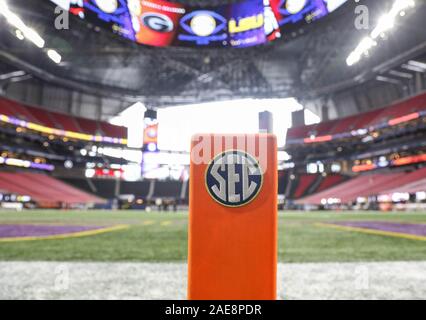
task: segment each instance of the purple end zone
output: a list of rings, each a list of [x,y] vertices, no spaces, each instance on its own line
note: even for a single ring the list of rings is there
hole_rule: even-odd
[[[389,222],[367,221],[355,221],[353,222],[334,222],[333,224],[337,225],[374,230],[390,232],[400,233],[419,236],[426,236],[426,224],[412,224]]]
[[[18,224],[0,225],[0,239],[5,238],[38,237],[52,236],[56,235],[69,234],[85,231],[101,229],[105,227],[95,226],[83,226],[61,225],[40,225]]]

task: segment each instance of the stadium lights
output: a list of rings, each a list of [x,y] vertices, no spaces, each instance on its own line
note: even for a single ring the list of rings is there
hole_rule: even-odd
[[[23,40],[25,40],[25,38],[21,31],[20,30],[16,30],[15,34],[18,39],[22,41]]]
[[[56,51],[52,49],[49,49],[47,52],[47,54],[51,60],[55,62],[57,64],[59,64],[61,62],[62,58],[60,54]]]
[[[30,168],[48,171],[53,171],[55,168],[55,166],[50,164],[37,163],[35,162],[13,158],[3,157],[1,155],[0,160],[0,165],[13,166],[15,167]]]
[[[408,65],[418,68],[423,70],[424,73],[426,70],[426,63],[421,62],[413,60],[409,60],[411,61],[408,61]]]
[[[337,198],[327,198],[329,199],[324,198],[320,200],[322,205],[326,205],[329,204],[327,205],[339,204],[341,203],[341,199]]]
[[[369,37],[365,37],[360,43],[357,47],[348,57],[346,61],[347,65],[351,66],[357,63],[361,60],[363,54],[368,54],[368,51],[373,47],[377,45],[377,44],[378,43]]]
[[[29,27],[23,22],[21,18],[10,10],[7,4],[6,0],[0,0],[0,15],[4,16],[8,23],[13,26],[16,30],[15,34],[18,39],[22,40],[27,39],[39,48],[42,49],[45,47],[45,40],[33,29]],[[46,53],[49,58],[57,64],[61,62],[62,58],[60,54],[56,51],[52,49],[48,49]]]
[[[128,133],[127,146],[130,148],[141,149],[143,145],[144,125],[144,116],[147,109],[143,103],[137,102],[126,109],[117,116],[109,120],[109,123],[116,125],[124,126],[128,128]]]
[[[420,191],[422,192],[417,192],[416,194],[416,198],[419,202],[420,201],[426,200],[426,192]]]
[[[23,36],[40,48],[44,48],[45,42],[43,38],[34,30],[25,25],[25,23],[15,14],[10,10],[5,0],[0,0],[0,14],[2,14],[8,22],[10,24],[21,32]]]
[[[405,16],[405,10],[411,8],[415,7],[415,0],[396,0],[393,5],[390,11],[382,16],[379,20],[377,26],[373,30],[370,35],[363,39],[359,44],[349,55],[346,60],[347,66],[353,66],[361,60],[363,56],[367,56],[370,49],[377,45],[380,38],[384,38],[386,32],[390,30],[394,27],[397,16]]]

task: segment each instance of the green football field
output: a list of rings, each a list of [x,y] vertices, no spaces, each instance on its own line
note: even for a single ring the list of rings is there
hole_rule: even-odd
[[[187,213],[168,213],[128,211],[37,211],[11,212],[0,211],[0,225],[28,224],[45,225],[90,225],[103,226],[128,225],[126,229],[99,234],[74,238],[8,242],[0,242],[0,260],[28,261],[124,261],[157,262],[185,261],[187,257]],[[346,213],[330,212],[280,212],[279,217],[279,260],[285,262],[325,262],[356,261],[393,261],[426,260],[425,242],[420,239],[409,239],[384,235],[370,234],[330,228],[317,224],[341,221],[388,221],[408,223],[426,223],[426,213],[401,213],[355,212]]]

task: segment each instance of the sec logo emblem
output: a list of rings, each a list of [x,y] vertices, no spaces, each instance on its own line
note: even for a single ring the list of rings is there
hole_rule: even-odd
[[[207,190],[210,195],[214,200],[223,205],[229,207],[240,207],[246,205],[256,198],[262,188],[263,180],[263,172],[257,160],[252,156],[244,151],[236,150],[230,150],[220,154],[213,159],[207,168],[205,176],[205,182]]]

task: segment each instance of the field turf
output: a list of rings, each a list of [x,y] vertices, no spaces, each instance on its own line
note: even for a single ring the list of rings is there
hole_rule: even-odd
[[[187,256],[187,214],[183,212],[177,213],[167,213],[128,211],[34,211],[14,212],[0,211],[0,224],[38,224],[114,226],[124,224],[130,226],[126,229],[92,236],[55,240],[45,240],[10,242],[0,242],[0,261],[121,261],[162,262],[185,261]],[[323,227],[315,224],[342,221],[390,221],[408,223],[426,223],[426,213],[401,213],[355,212],[346,213],[330,212],[288,212],[279,214],[279,260],[285,262],[397,261],[426,260],[425,241],[414,240],[380,235],[367,234]]]

